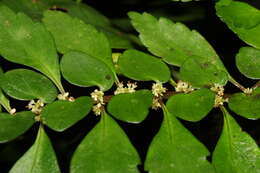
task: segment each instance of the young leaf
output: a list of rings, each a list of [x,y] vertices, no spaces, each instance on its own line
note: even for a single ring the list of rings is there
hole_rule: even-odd
[[[0,82],[3,89],[8,95],[16,99],[25,100],[39,99],[46,103],[50,103],[50,102],[54,101],[57,96],[57,90],[56,88],[50,80],[44,76],[36,72],[30,70],[24,69],[16,69],[7,72],[1,77],[1,81]]]
[[[251,95],[247,95],[244,93],[237,93],[231,96],[230,100],[229,98],[229,103],[228,105],[231,110],[240,115],[246,118],[252,119],[256,119],[260,118],[260,88],[256,88]]]
[[[43,119],[44,124],[45,124],[52,129],[58,131],[63,131],[70,127],[87,115],[91,109],[92,105],[92,101],[91,97],[83,96],[76,99],[76,100],[72,102],[63,100],[56,101],[52,103],[47,105],[43,110],[41,114],[41,118]]]
[[[29,129],[34,123],[34,114],[31,112],[28,111],[24,112],[19,112],[14,115],[11,115],[7,113],[0,113],[0,143],[6,142],[11,140],[19,136]]]
[[[138,173],[137,165],[140,163],[140,159],[135,149],[130,142],[123,130],[119,126],[108,114],[104,113],[101,118],[100,122],[91,130],[89,134],[85,137],[76,150],[72,158],[71,169],[71,173],[83,173],[87,172],[104,173],[104,172],[109,173],[121,172],[122,173]]]
[[[238,35],[240,39],[241,39],[250,45],[255,47],[259,49],[260,47],[260,38],[257,36],[260,35],[260,10],[257,9],[244,2],[233,1],[229,0],[221,0],[217,3],[216,4],[216,8],[217,14],[223,22],[225,22],[230,29]]]
[[[139,51],[135,50],[126,50],[120,57],[118,62],[120,71],[125,76],[135,80],[146,81],[152,80],[155,81],[167,82],[170,78],[170,71],[168,67],[164,62],[157,58]]]
[[[113,96],[111,100],[109,101],[108,106],[107,108],[109,113],[118,119],[122,121],[133,123],[139,123],[143,121],[145,119],[149,112],[149,108],[152,104],[153,95],[152,95],[151,91],[147,90],[140,90],[133,93],[125,93]]]
[[[145,169],[151,173],[160,173],[167,172],[186,173],[190,172],[195,173],[215,173],[213,166],[207,161],[206,157],[210,154],[208,150],[185,128],[183,126],[172,114],[168,112],[167,108],[164,108],[164,119],[161,126],[160,130],[154,138],[148,150],[145,162]]]
[[[214,50],[208,42],[197,32],[193,30],[189,30],[186,26],[180,23],[175,23],[168,19],[164,18],[157,19],[151,15],[147,13],[140,14],[135,12],[130,12],[129,14],[131,21],[133,25],[140,34],[139,36],[144,45],[155,55],[163,58],[163,60],[170,64],[178,66],[182,65],[185,60],[192,55],[197,56],[198,60],[207,58],[209,62],[211,62],[217,66],[221,69],[225,70],[223,65],[218,56]]]
[[[166,104],[167,108],[171,114],[182,119],[189,121],[193,121],[195,122],[200,120],[206,116],[210,111],[213,108],[215,99],[215,95],[211,90],[204,88],[197,90],[187,94],[183,93],[174,95],[170,97]]]
[[[0,5],[0,54],[6,59],[10,61],[32,67],[38,70],[43,73],[47,76],[54,82],[61,92],[65,92],[61,84],[57,53],[56,52],[55,47],[52,36],[50,34],[45,28],[43,24],[34,22],[27,16],[22,13],[15,14],[8,8],[4,6]]]
[[[260,79],[260,50],[250,47],[242,47],[236,57],[236,64],[240,72],[249,78],[254,79]]]
[[[228,76],[226,72],[217,68],[212,62],[200,59],[196,57],[192,57],[187,59],[181,67],[180,70],[180,74],[179,74],[181,79],[190,82],[194,87],[213,86],[211,85],[216,84],[225,85],[226,84],[228,80]]]
[[[112,57],[111,49],[109,45],[109,42],[104,34],[97,31],[92,25],[86,24],[81,20],[70,16],[67,14],[57,11],[47,11],[44,15],[43,21],[48,29],[54,37],[57,47],[58,51],[63,54],[73,50],[83,52],[102,61],[108,65],[112,70],[114,67],[112,61]]]
[[[242,131],[242,130],[236,122],[232,117],[223,107],[222,109],[224,116],[224,125],[221,136],[214,151],[213,156],[213,163],[218,173],[258,173],[260,169],[260,152],[259,148],[255,142],[247,133]]]
[[[114,82],[114,78],[113,73],[107,65],[100,60],[89,55],[81,52],[72,51],[67,53],[63,56],[63,57],[61,61],[61,70],[64,77],[67,80],[71,83],[76,85],[85,87],[96,86],[100,87],[101,90],[107,90],[111,88]]]
[[[60,172],[56,157],[54,150],[53,150],[51,142],[44,130],[42,126],[39,129],[37,137],[35,142],[31,148],[18,160],[12,168],[9,173],[29,173],[27,172],[34,173],[48,173],[46,172],[53,173],[60,173]]]

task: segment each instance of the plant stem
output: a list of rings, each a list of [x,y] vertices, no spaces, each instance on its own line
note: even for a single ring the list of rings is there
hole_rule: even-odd
[[[247,89],[246,88],[240,84],[233,78],[230,76],[229,79],[230,82],[238,88],[243,91]]]
[[[171,85],[175,88],[177,85],[177,83],[171,78],[169,81]]]
[[[254,85],[253,85],[252,89],[256,89],[256,88],[260,87],[260,80]]]

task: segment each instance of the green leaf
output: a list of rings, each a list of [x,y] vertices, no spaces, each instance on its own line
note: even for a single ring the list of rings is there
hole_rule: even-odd
[[[170,97],[166,104],[167,108],[171,114],[182,119],[189,121],[195,121],[193,122],[199,121],[207,115],[210,111],[213,108],[215,99],[215,95],[211,90],[204,88],[197,90],[187,94],[183,93],[177,94]]]
[[[228,103],[229,103],[228,105],[231,110],[239,115],[240,115],[246,118],[252,119],[256,119],[260,118],[260,88],[256,88],[253,92],[252,94],[248,95],[244,93],[237,93],[231,96]]]
[[[54,3],[57,7],[66,9],[68,14],[72,16],[80,19],[86,23],[89,24],[96,26],[103,27],[110,27],[111,25],[111,24],[108,18],[95,9],[90,6],[86,4],[80,3],[81,4],[71,1],[64,1],[66,2],[60,1],[62,2],[56,2]]]
[[[147,116],[149,112],[149,108],[152,104],[153,95],[152,95],[151,91],[147,90],[139,90],[133,93],[125,93],[113,96],[111,100],[109,101],[108,106],[107,108],[109,113],[118,119],[126,122],[135,123],[139,123],[143,121]]]
[[[71,169],[71,173],[83,173],[87,172],[104,173],[114,173],[118,172],[123,173],[138,173],[137,165],[140,163],[140,159],[135,149],[132,145],[124,132],[120,127],[108,114],[104,113],[101,118],[100,122],[90,131],[80,144],[76,150],[72,158]]]
[[[37,137],[35,142],[31,148],[17,161],[10,171],[10,173],[48,173],[46,172],[53,173],[60,173],[59,167],[58,164],[54,150],[53,150],[51,142],[44,130],[42,126],[39,129]]]
[[[163,58],[163,60],[170,64],[178,66],[182,65],[187,58],[191,56],[197,56],[199,62],[201,58],[206,59],[211,62],[215,65],[224,70],[224,67],[218,56],[214,50],[211,46],[198,32],[191,30],[181,23],[175,23],[168,19],[164,18],[157,19],[151,15],[147,13],[140,14],[135,12],[128,13],[132,21],[131,21],[133,25],[140,34],[139,36],[144,45],[155,55]]]
[[[6,142],[11,140],[19,136],[29,129],[34,123],[34,115],[32,112],[26,111],[24,112],[19,112],[14,115],[11,115],[7,113],[0,113],[0,143]]]
[[[260,169],[260,152],[259,148],[255,142],[247,133],[242,131],[242,130],[236,122],[232,117],[223,107],[222,109],[224,116],[224,125],[221,136],[214,151],[213,156],[213,163],[218,173],[258,173]]]
[[[43,110],[41,114],[41,118],[43,119],[44,124],[45,124],[52,129],[58,131],[63,131],[70,127],[80,120],[88,114],[92,107],[92,101],[91,97],[83,96],[76,99],[76,100],[72,102],[65,100],[59,100],[47,105]]]
[[[164,62],[159,59],[148,54],[146,54],[140,51],[134,50],[126,50],[120,57],[118,62],[120,71],[123,75],[129,78],[136,80],[145,81],[149,81],[151,80],[156,81],[167,82],[170,78],[170,71],[168,67]]]
[[[240,72],[246,76],[247,77],[253,79],[260,79],[260,50],[250,47],[242,47],[239,51],[239,52],[236,56],[236,64]]]
[[[112,69],[114,68],[112,61],[112,55],[110,46],[108,41],[106,37],[103,33],[97,31],[92,25],[86,24],[81,20],[77,18],[72,17],[67,14],[57,11],[48,11],[44,13],[43,23],[44,22],[47,28],[52,34],[54,37],[58,51],[63,54],[65,54],[70,51],[74,50],[83,52],[104,62]]]
[[[94,26],[99,31],[105,34],[107,37],[109,41],[111,49],[112,48],[116,48],[121,49],[132,48],[132,45],[130,41],[125,34],[114,28],[112,26],[108,18],[103,15],[97,11],[93,8],[85,4],[79,4],[72,1],[68,2],[56,3],[57,7],[66,9],[68,14],[79,19],[83,21],[87,24],[90,24]]]
[[[47,10],[50,6],[48,0],[38,0],[34,2],[31,0],[2,0],[1,2],[5,5],[9,7],[11,9],[16,12],[22,12],[31,17],[31,18],[35,20],[39,20],[42,18],[42,14],[44,10]]]
[[[3,73],[3,71],[1,67],[0,68],[0,104],[10,113],[11,110],[10,103],[9,101],[3,93],[1,87],[1,80]]]
[[[30,70],[24,69],[17,69],[6,72],[2,77],[0,82],[3,89],[8,95],[16,99],[22,100],[26,100],[39,99],[46,103],[49,103],[54,101],[57,96],[57,92],[56,88],[50,80],[44,76],[36,72]]]
[[[61,84],[57,53],[56,52],[55,47],[52,36],[50,34],[45,28],[43,24],[34,22],[28,17],[22,13],[16,14],[6,7],[1,5],[0,6],[0,54],[6,59],[10,61],[32,67],[38,70],[43,73],[51,79],[57,86],[61,92],[65,92]]]
[[[114,78],[113,73],[107,65],[100,60],[93,57],[87,54],[80,52],[72,51],[67,53],[63,56],[63,57],[61,61],[61,70],[64,77],[67,80],[71,83],[76,85],[85,87],[96,86],[100,87],[101,90],[107,90],[111,88],[114,82]]]
[[[222,0],[217,3],[216,4],[216,8],[217,14],[223,22],[225,22],[229,28],[239,36],[239,38],[246,42],[246,43],[259,49],[260,47],[260,37],[258,37],[260,34],[260,10],[257,9],[244,2]]]
[[[217,84],[224,85],[227,83],[228,79],[228,74],[224,71],[217,68],[212,62],[205,59],[201,60],[199,58],[195,57],[190,57],[192,58],[187,59],[181,67],[180,70],[180,77],[182,80],[190,82],[194,87],[212,86],[213,84]]]
[[[190,172],[195,173],[215,173],[213,166],[207,161],[206,157],[210,154],[208,150],[185,128],[183,126],[172,114],[168,112],[167,108],[164,108],[164,119],[161,126],[160,130],[154,138],[148,150],[145,162],[145,170],[151,173],[160,173],[167,172],[186,173]]]

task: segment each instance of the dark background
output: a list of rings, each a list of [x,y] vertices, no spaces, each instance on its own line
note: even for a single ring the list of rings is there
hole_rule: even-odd
[[[215,14],[214,1],[207,0],[199,2],[180,3],[167,0],[111,0],[106,2],[99,0],[88,0],[84,2],[93,7],[114,21],[118,21],[118,19],[127,18],[126,13],[130,11],[149,12],[157,16],[166,16],[176,21],[180,21],[184,23],[192,29],[199,31],[209,42],[213,46],[232,76],[240,83],[246,87],[252,86],[256,81],[250,80],[240,74],[235,65],[235,55],[238,51],[240,47],[246,45],[231,31],[227,27]],[[100,118],[90,113],[88,116],[64,132],[60,133],[55,132],[47,128],[45,128],[52,142],[57,155],[61,170],[65,173],[69,171],[69,164],[71,156],[79,143],[83,138],[94,126]],[[139,153],[143,162],[148,148],[152,139],[159,129],[162,121],[162,111],[151,111],[146,120],[140,124],[130,124],[118,121],[118,122],[125,131],[133,144]],[[193,123],[185,121],[181,121],[212,153],[219,137],[222,127],[222,115],[218,109],[213,109],[209,115],[199,122]],[[0,172],[8,172],[17,159],[25,153],[33,143],[37,134],[38,124],[35,124],[32,128],[23,135],[12,141],[4,144],[0,144]],[[260,120],[249,120],[236,115],[230,111],[242,128],[247,132],[260,144]],[[63,80],[66,90],[70,91],[74,97],[82,95],[89,95],[93,88],[86,89],[73,86]],[[4,71],[15,68],[24,67],[19,65],[11,63],[1,59],[2,66]],[[15,100],[11,100],[11,105],[22,111],[27,103]],[[240,91],[229,83],[225,88],[227,93],[232,93]],[[255,0],[248,3],[260,9],[260,1]],[[141,87],[150,86],[151,83],[142,83]],[[131,28],[126,31],[133,33],[138,34]],[[143,165],[139,165],[139,169],[144,173]],[[207,159],[211,160],[211,156]]]

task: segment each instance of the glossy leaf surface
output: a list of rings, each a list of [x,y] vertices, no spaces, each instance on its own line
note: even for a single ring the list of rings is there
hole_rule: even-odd
[[[26,100],[39,99],[46,103],[48,103],[54,101],[57,96],[57,92],[56,88],[50,80],[44,76],[36,72],[30,70],[24,69],[17,69],[6,72],[2,77],[0,82],[3,89],[8,95],[16,99],[22,100]]]
[[[6,97],[2,91],[1,86],[1,82],[2,78],[1,80],[3,74],[4,74],[1,67],[0,68],[0,105],[2,105],[9,113],[11,110],[10,103],[8,99]]]
[[[100,121],[87,135],[79,145],[74,154],[72,158],[71,169],[71,173],[83,173],[87,172],[96,173],[113,173],[117,172],[128,173],[138,173],[137,165],[141,162],[135,149],[130,142],[123,130],[119,126],[107,113],[100,116],[102,116]]]
[[[231,96],[230,100],[229,98],[229,103],[228,105],[230,109],[239,115],[240,115],[246,118],[252,119],[256,119],[260,118],[260,88],[256,88],[251,95],[247,95],[243,93],[237,93]]]
[[[214,50],[208,42],[196,31],[192,31],[184,25],[180,23],[175,23],[168,19],[164,18],[157,19],[151,15],[147,13],[140,14],[135,12],[130,12],[129,14],[132,23],[135,28],[140,34],[139,36],[143,44],[155,55],[163,58],[163,60],[170,64],[179,66],[183,64],[186,59],[191,56],[196,56],[200,59],[200,58],[207,59],[212,62],[221,69],[224,68],[218,56]]]
[[[111,88],[114,82],[114,78],[113,73],[110,69],[105,63],[100,60],[89,55],[81,52],[72,51],[67,53],[63,56],[63,57],[61,61],[61,70],[64,77],[67,80],[71,83],[76,85],[85,87],[96,86],[100,87],[101,90],[107,90]]]
[[[153,95],[152,95],[151,91],[147,90],[139,90],[133,93],[125,93],[113,96],[111,100],[109,101],[108,106],[107,108],[109,113],[118,119],[126,122],[135,123],[139,123],[145,119],[149,112],[149,108],[152,104]]]
[[[113,70],[112,56],[111,49],[108,41],[106,37],[103,33],[97,31],[92,25],[84,23],[83,21],[77,18],[72,17],[67,14],[57,11],[47,11],[44,15],[43,21],[48,29],[54,37],[58,51],[63,54],[73,50],[74,51],[79,51],[83,52],[104,62]]]
[[[218,173],[258,173],[260,169],[260,152],[259,148],[255,142],[247,133],[242,130],[232,116],[225,110],[223,110],[224,118],[224,125],[221,136],[214,151],[213,156],[213,163]]]
[[[127,37],[127,35],[114,28],[112,28],[112,26],[108,18],[103,15],[97,11],[93,8],[87,5],[82,3],[80,4],[77,3],[72,1],[73,2],[62,2],[57,4],[58,7],[66,9],[68,14],[74,17],[76,17],[83,21],[87,24],[91,24],[92,25],[99,31],[105,34],[109,41],[111,49],[112,48],[120,48],[118,49],[132,48],[132,45],[130,41]]]
[[[197,90],[187,94],[183,93],[174,95],[169,98],[166,105],[170,113],[175,116],[188,121],[198,121],[205,117],[210,111],[213,108],[215,99],[215,94],[211,91],[209,89],[203,88],[198,90]]]
[[[10,171],[10,173],[45,173],[49,172],[52,173],[60,173],[60,172],[56,157],[54,150],[53,150],[51,142],[47,135],[44,131],[43,127],[40,127],[36,140],[32,147],[17,161]]]
[[[239,51],[239,52],[236,56],[236,64],[240,72],[249,78],[254,79],[260,79],[260,50],[250,47],[242,47]]]
[[[9,141],[21,135],[31,127],[34,123],[34,115],[32,112],[26,111],[24,112],[19,112],[14,115],[11,115],[7,113],[0,113],[0,143]]]
[[[70,127],[87,115],[91,109],[92,105],[92,101],[91,97],[83,96],[76,99],[76,100],[72,102],[64,100],[59,100],[47,105],[43,110],[41,114],[44,123],[49,127],[54,130],[59,131],[63,131]]]
[[[198,60],[200,59],[196,57],[192,57],[188,59],[187,59],[181,67],[180,72],[180,77],[182,80],[190,82],[194,87],[212,86],[215,84],[225,85],[226,84],[228,80],[228,76],[226,72],[217,68],[217,66],[213,65],[210,61],[204,60]]]
[[[257,9],[244,2],[235,1],[227,0],[221,0],[216,4],[216,8],[217,14],[223,22],[225,22],[230,29],[238,35],[240,39],[241,39],[250,45],[254,47],[259,49],[260,47],[260,37],[258,37],[260,34],[260,10]]]
[[[121,73],[127,77],[135,80],[146,81],[152,80],[155,81],[167,82],[170,78],[170,71],[168,67],[164,62],[157,58],[139,51],[135,50],[127,50],[120,56],[118,64],[119,64],[119,68]]]
[[[164,118],[161,127],[159,131],[154,138],[149,148],[148,153],[146,157],[145,164],[145,170],[151,173],[173,172],[180,173],[185,172],[200,173],[204,172],[211,173],[215,173],[213,166],[207,161],[206,157],[210,154],[208,150],[171,114],[170,114],[166,108],[164,111]]]
[[[63,89],[60,80],[60,75],[57,55],[53,39],[49,32],[44,28],[43,24],[34,22],[27,16],[22,13],[16,14],[6,7],[0,4],[0,54],[6,59],[10,61],[32,67],[40,71],[50,78],[57,86],[61,92]]]

